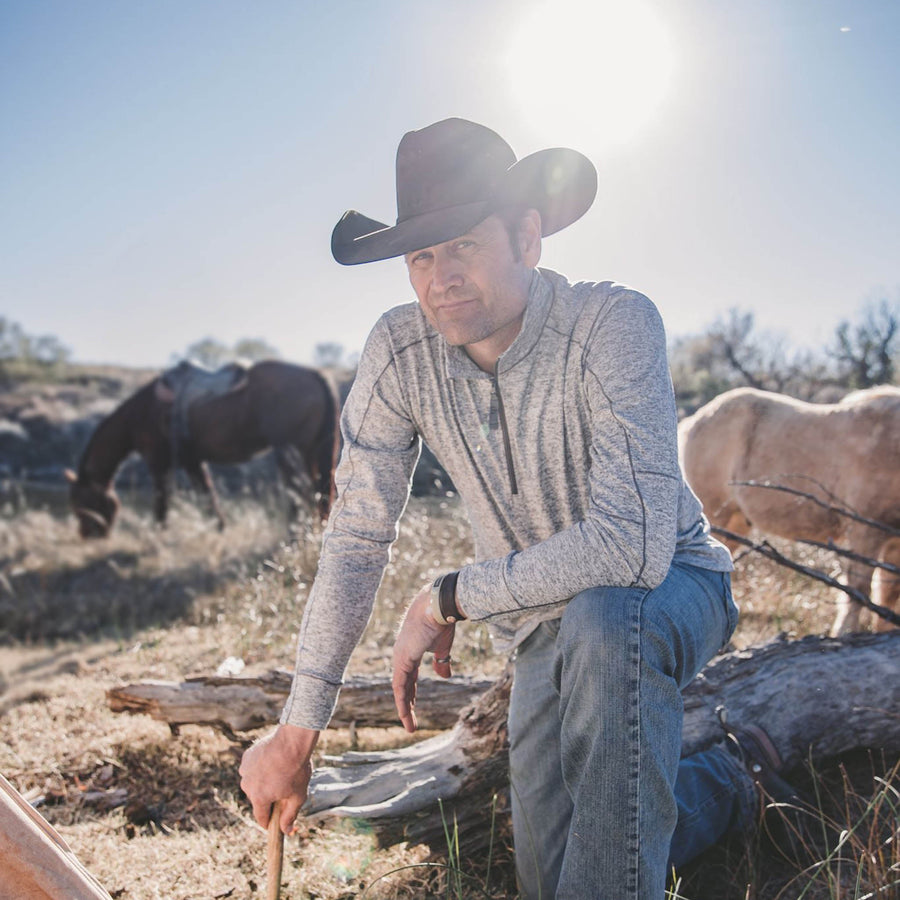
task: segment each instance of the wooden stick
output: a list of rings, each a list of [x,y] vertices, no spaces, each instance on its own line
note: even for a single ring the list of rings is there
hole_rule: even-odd
[[[266,900],[279,900],[281,889],[281,880],[283,861],[283,842],[284,836],[280,828],[280,820],[282,809],[282,801],[278,800],[273,806],[268,829],[267,856],[267,887]]]

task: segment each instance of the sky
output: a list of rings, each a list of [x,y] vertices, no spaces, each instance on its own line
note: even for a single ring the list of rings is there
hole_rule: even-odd
[[[809,348],[826,344],[840,320],[856,318],[867,302],[900,297],[900,7],[898,0],[364,0],[244,0],[0,0],[0,315],[33,335],[55,335],[79,362],[162,367],[207,336],[230,346],[244,338],[261,338],[291,362],[312,363],[319,343],[338,343],[356,353],[382,310],[413,298],[402,259],[343,268],[330,257],[330,232],[346,208],[392,224],[396,217],[394,160],[401,135],[448,116],[468,117],[498,131],[520,156],[551,146],[571,146],[590,156],[599,172],[598,198],[583,219],[544,242],[542,263],[576,280],[617,280],[645,292],[660,308],[670,338],[702,332],[731,309],[754,313],[757,328]]]

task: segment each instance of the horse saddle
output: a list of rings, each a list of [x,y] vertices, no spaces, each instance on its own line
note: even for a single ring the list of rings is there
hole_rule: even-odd
[[[211,370],[190,361],[183,361],[176,366],[164,372],[158,377],[155,391],[158,399],[166,403],[175,403],[180,406],[188,407],[196,401],[238,390],[246,385],[249,366],[240,362],[231,362],[216,370]]]
[[[188,420],[188,412],[194,403],[243,389],[247,384],[249,367],[241,362],[231,362],[216,370],[211,370],[190,361],[183,361],[176,366],[162,373],[157,380],[155,390],[157,399],[172,406],[171,420],[172,424],[171,435],[173,448],[176,457],[190,440]]]

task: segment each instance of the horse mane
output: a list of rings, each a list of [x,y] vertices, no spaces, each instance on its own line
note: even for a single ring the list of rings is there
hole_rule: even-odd
[[[97,425],[86,445],[79,462],[77,476],[80,483],[92,483],[106,487],[111,483],[122,461],[136,448],[135,429],[146,416],[146,410],[154,401],[155,379],[142,387],[121,403]]]

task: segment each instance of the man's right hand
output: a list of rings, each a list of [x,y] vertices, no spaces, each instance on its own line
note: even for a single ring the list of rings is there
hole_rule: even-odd
[[[280,826],[282,833],[291,834],[295,820],[306,798],[312,771],[311,758],[320,732],[294,726],[282,724],[273,732],[256,742],[245,751],[240,765],[241,787],[251,802],[254,818],[263,829],[268,827],[273,805],[278,800],[283,800]]]

